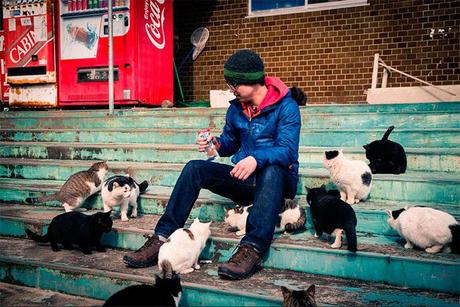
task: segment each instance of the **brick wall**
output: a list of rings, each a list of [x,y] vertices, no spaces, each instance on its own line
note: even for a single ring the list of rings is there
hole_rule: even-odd
[[[242,48],[249,48],[259,53],[265,62],[267,74],[279,77],[290,86],[296,85],[304,89],[308,95],[310,103],[361,103],[366,101],[365,91],[370,88],[374,53],[380,53],[386,64],[437,85],[459,84],[460,40],[460,2],[444,0],[370,0],[368,6],[266,17],[247,18],[247,0],[197,0],[176,0],[174,18],[175,34],[178,39],[176,43],[175,60],[179,63],[191,48],[190,36],[194,29],[201,26],[207,27],[211,34],[205,49],[195,62],[190,61],[185,65],[180,74],[186,100],[208,100],[210,89],[227,89],[223,80],[223,64],[233,51]],[[387,87],[421,85],[403,76],[391,74]],[[445,35],[430,36],[431,29],[447,29],[452,29]]]

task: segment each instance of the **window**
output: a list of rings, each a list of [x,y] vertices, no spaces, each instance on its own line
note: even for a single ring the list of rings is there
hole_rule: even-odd
[[[272,0],[249,0],[249,17],[255,17],[277,15],[301,12],[334,9],[358,6],[367,5],[368,0]]]

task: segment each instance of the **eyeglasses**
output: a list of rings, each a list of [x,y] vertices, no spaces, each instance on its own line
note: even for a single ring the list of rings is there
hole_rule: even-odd
[[[239,85],[235,85],[229,84],[227,81],[226,84],[232,93],[233,92],[234,92],[238,90]]]

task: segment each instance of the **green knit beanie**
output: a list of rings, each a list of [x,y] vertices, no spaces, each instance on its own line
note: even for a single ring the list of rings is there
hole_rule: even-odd
[[[236,85],[245,84],[247,85],[259,83],[263,83],[265,76],[264,69],[264,65],[262,59],[254,52],[248,49],[237,50],[233,55],[231,55],[228,59],[224,65],[224,77],[227,82],[232,85]]]

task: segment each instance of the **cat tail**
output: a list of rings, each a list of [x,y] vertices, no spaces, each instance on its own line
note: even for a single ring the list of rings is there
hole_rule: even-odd
[[[149,182],[145,180],[142,183],[138,184],[140,193],[141,193],[145,192],[149,185]]]
[[[300,214],[300,216],[296,223],[287,223],[285,226],[285,231],[289,233],[291,233],[298,230],[302,230],[305,229],[306,217],[305,209],[299,206]]]
[[[33,240],[40,243],[44,243],[49,242],[49,237],[48,233],[42,236],[39,235],[35,233],[28,229],[25,229],[25,231],[28,237]]]
[[[395,126],[390,126],[387,130],[382,138],[382,140],[387,140],[392,131],[393,131],[394,127]]]
[[[355,226],[351,223],[348,223],[344,228],[347,240],[347,249],[352,252],[356,252],[357,250],[357,241],[356,230]]]
[[[50,201],[54,200],[58,200],[58,196],[59,192],[57,192],[55,193],[50,195],[46,195],[41,197],[35,198],[26,198],[25,202],[33,204],[36,203],[41,203]]]
[[[451,248],[451,252],[456,254],[460,254],[460,224],[451,224],[453,225],[449,225],[450,231],[451,229],[452,237]]]
[[[170,279],[173,277],[174,273],[172,269],[172,265],[169,260],[164,260],[159,264],[162,274],[162,278],[165,279]]]

